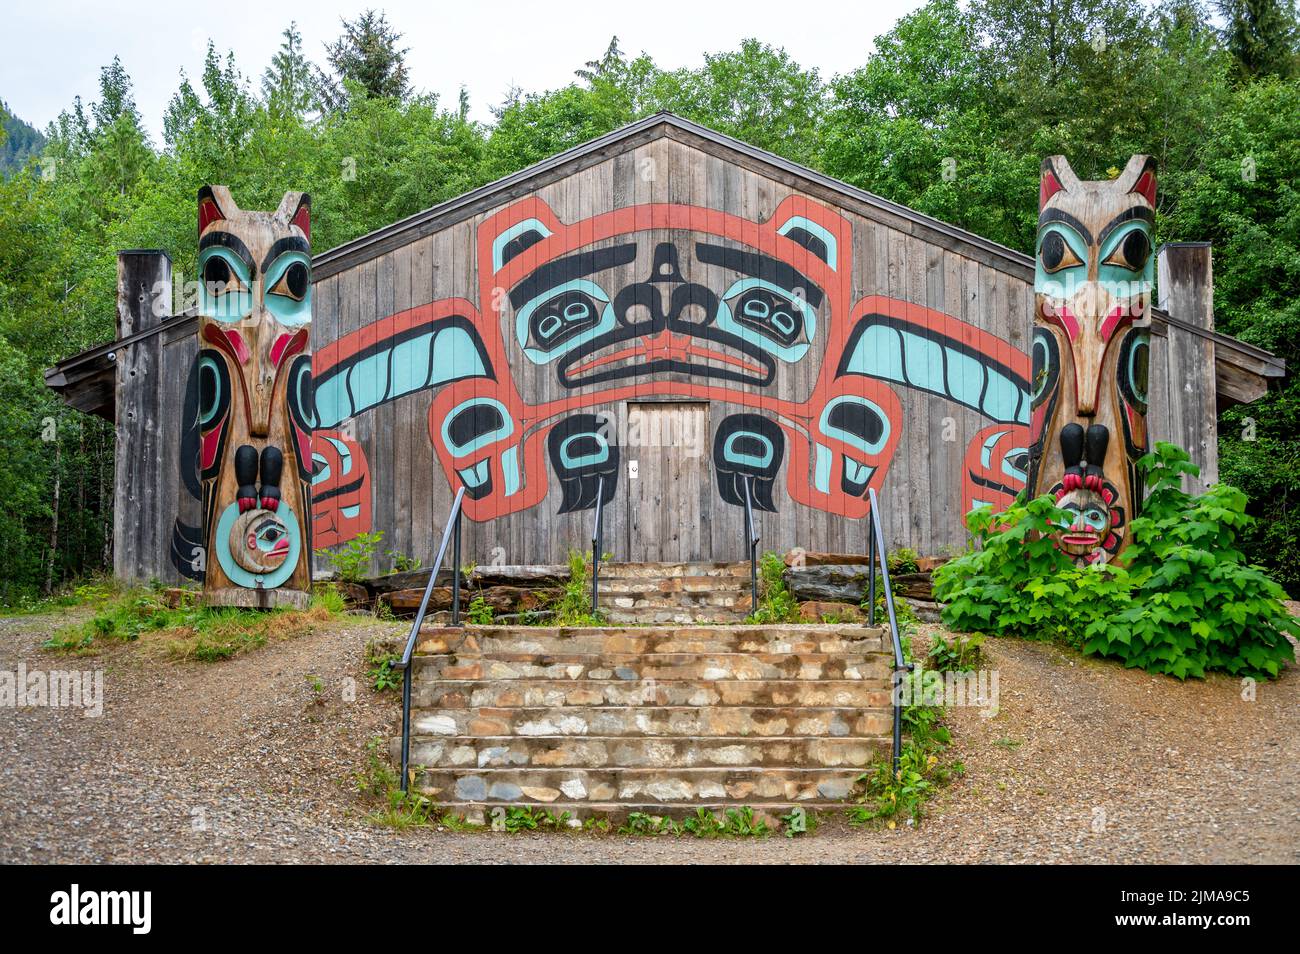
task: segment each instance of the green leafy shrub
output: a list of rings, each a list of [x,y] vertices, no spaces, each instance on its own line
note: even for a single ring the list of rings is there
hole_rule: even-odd
[[[331,564],[342,581],[354,583],[359,582],[366,577],[373,558],[383,537],[382,531],[362,533],[348,541],[336,550],[321,549],[321,552]]]
[[[949,639],[938,634],[926,658],[927,669],[938,672],[969,672],[975,670],[982,660],[982,644],[984,636],[976,634],[958,634]]]
[[[1221,483],[1196,496],[1181,490],[1181,477],[1198,473],[1185,451],[1162,442],[1138,463],[1150,490],[1142,515],[1130,523],[1130,544],[1116,564],[1076,567],[1058,550],[1048,534],[1069,516],[1046,497],[1016,503],[999,515],[985,508],[968,515],[968,525],[981,547],[935,570],[935,596],[946,604],[943,622],[954,630],[1064,641],[1086,653],[1121,660],[1125,665],[1183,678],[1217,670],[1240,676],[1274,677],[1294,655],[1286,634],[1300,636],[1300,626],[1281,605],[1287,594],[1260,567],[1248,564],[1236,543],[1238,534],[1251,525],[1243,492]]]
[[[888,555],[887,562],[891,574],[919,572],[919,557],[915,550],[901,546]]]

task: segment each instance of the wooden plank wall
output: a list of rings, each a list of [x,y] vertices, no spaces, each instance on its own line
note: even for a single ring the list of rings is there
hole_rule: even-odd
[[[602,274],[610,292],[646,277],[655,245],[675,241],[684,275],[720,294],[736,277],[734,271],[694,259],[695,233],[685,240],[649,212],[652,202],[693,206],[700,232],[717,232],[724,210],[751,222],[766,223],[786,197],[806,194],[757,170],[749,161],[665,136],[636,144],[616,144],[608,154],[533,192],[565,224],[584,223],[577,244],[581,253],[631,240],[639,246],[635,262]],[[198,505],[180,482],[183,391],[197,347],[192,336],[182,336],[127,357],[119,369],[119,429],[116,570],[125,579],[179,579],[169,557],[174,522],[198,524]],[[883,209],[840,207],[852,227],[843,295],[851,304],[877,294],[933,309],[1001,339],[996,359],[1004,363],[1028,345],[1033,311],[1032,283],[983,249],[924,237],[913,224]],[[778,372],[779,389],[755,395],[758,408],[720,399],[707,408],[710,433],[703,435],[704,476],[697,480],[688,467],[654,515],[628,514],[628,459],[652,469],[668,451],[656,447],[623,448],[616,495],[606,509],[605,549],[621,560],[634,547],[645,553],[644,533],[659,534],[666,557],[700,556],[727,560],[744,558],[744,509],[723,502],[711,477],[714,432],[727,416],[748,411],[772,418],[776,399],[804,400],[812,393],[832,326],[842,343],[847,315],[829,315],[823,305],[816,341],[805,359]],[[509,201],[314,283],[314,350],[390,315],[443,299],[466,298],[490,317],[492,288],[480,286],[477,233],[484,220],[521,197],[516,193]],[[902,409],[902,435],[880,492],[887,541],[929,555],[964,546],[962,472],[968,442],[990,419],[950,399],[906,387],[895,387]],[[385,533],[375,569],[391,569],[394,553],[431,561],[453,494],[430,439],[431,390],[401,397],[343,422],[338,428],[360,444],[370,471],[374,529]],[[1214,447],[1214,360],[1204,340],[1178,328],[1160,326],[1153,335],[1150,426],[1154,439],[1195,440],[1204,467]],[[589,547],[592,510],[560,515],[558,483],[549,474],[550,495],[532,509],[465,526],[462,562],[482,565],[561,562],[569,550]],[[790,462],[789,442],[776,483],[776,512],[758,513],[763,548],[865,552],[865,522],[799,505],[785,494]],[[625,429],[629,408],[643,403],[694,401],[688,394],[653,394],[646,378],[634,378],[617,401],[594,398],[591,384],[565,392],[549,366],[514,370],[528,401],[561,400],[569,412],[607,414]],[[636,233],[589,244],[591,216],[637,206]],[[1200,292],[1177,292],[1168,278],[1170,309],[1208,308]],[[481,334],[513,337],[510,314],[498,324],[478,318]],[[147,515],[137,493],[143,486],[155,491],[157,520]],[[772,255],[778,240],[764,233],[758,251]],[[684,553],[680,540],[701,540],[698,554]],[[531,267],[542,263],[535,247],[521,253]],[[851,393],[854,384],[841,378],[834,393]],[[676,373],[666,378],[687,385],[691,379]],[[826,207],[826,197],[806,196]]]

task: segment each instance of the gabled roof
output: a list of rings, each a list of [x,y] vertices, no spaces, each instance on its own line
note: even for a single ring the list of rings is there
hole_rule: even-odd
[[[318,281],[520,197],[578,171],[664,137],[730,161],[807,194],[933,244],[937,244],[1024,281],[1033,282],[1034,258],[975,234],[843,182],[669,112],[657,113],[574,147],[510,175],[312,257],[313,279]],[[1156,333],[1171,325],[1216,344],[1216,375],[1221,398],[1230,403],[1253,400],[1265,394],[1269,380],[1285,377],[1285,361],[1260,348],[1180,320],[1157,308],[1151,308]],[[134,339],[97,346],[60,363],[45,372],[46,383],[76,408],[112,419],[111,363],[114,350]],[[143,337],[196,321],[192,314],[169,319],[136,337]],[[106,380],[108,405],[104,406]]]

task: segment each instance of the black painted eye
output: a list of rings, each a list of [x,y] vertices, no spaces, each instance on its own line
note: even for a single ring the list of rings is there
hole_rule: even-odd
[[[285,295],[301,302],[306,295],[310,281],[310,275],[308,267],[303,262],[294,262],[284,273],[280,279],[270,291],[275,294]]]
[[[746,291],[738,297],[732,307],[735,318],[741,324],[752,328],[784,345],[790,345],[803,338],[805,320],[803,312],[794,300],[794,296],[787,296],[767,288],[756,287]]]
[[[1063,268],[1074,267],[1083,264],[1064,237],[1057,231],[1053,230],[1046,233],[1041,242],[1039,250],[1039,256],[1045,270],[1049,272],[1054,272]]]
[[[203,277],[209,291],[218,295],[239,290],[243,287],[239,279],[234,273],[227,261],[219,255],[215,255],[206,260],[204,266]]]
[[[1133,271],[1138,271],[1144,268],[1151,252],[1151,244],[1149,238],[1145,232],[1139,229],[1135,229],[1128,234],[1107,260],[1105,264],[1117,265]]]
[[[578,333],[594,326],[599,320],[601,304],[589,295],[581,291],[572,290],[556,296],[534,310],[529,317],[529,330],[532,340],[543,349],[549,350]]]

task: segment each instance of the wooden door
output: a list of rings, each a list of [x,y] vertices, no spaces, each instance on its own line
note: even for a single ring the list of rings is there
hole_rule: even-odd
[[[710,432],[707,402],[628,402],[625,434],[620,434],[623,472],[620,481],[626,489],[628,538],[623,554],[616,554],[614,559],[635,562],[683,562],[709,559],[711,511],[714,495],[709,449]]]

